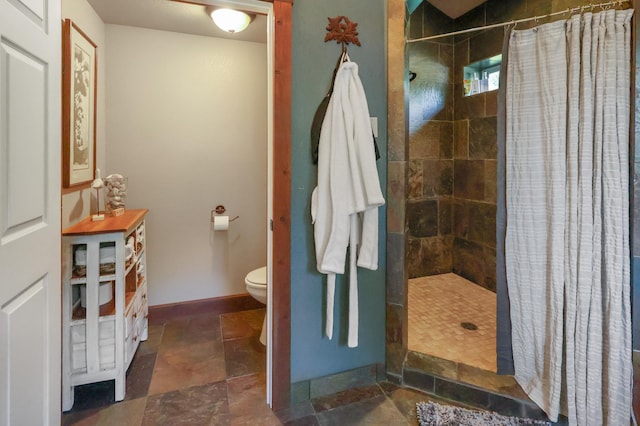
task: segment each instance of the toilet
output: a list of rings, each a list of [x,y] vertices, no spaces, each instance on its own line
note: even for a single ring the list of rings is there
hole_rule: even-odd
[[[266,305],[267,303],[267,267],[265,266],[251,271],[246,275],[245,279],[246,289],[251,296],[258,301]],[[266,335],[267,331],[266,324],[266,312],[259,341],[264,345],[266,345]]]

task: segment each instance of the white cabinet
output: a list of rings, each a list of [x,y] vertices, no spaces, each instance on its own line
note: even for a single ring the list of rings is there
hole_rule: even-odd
[[[148,338],[148,304],[147,299],[145,221],[146,209],[128,210],[121,216],[107,217],[102,221],[93,222],[88,218],[63,231],[62,246],[62,313],[62,353],[62,402],[64,411],[70,410],[74,402],[74,386],[89,383],[115,379],[115,401],[124,400],[126,372],[140,342]]]

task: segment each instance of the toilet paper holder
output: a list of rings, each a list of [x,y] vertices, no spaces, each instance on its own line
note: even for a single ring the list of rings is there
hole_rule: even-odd
[[[211,211],[211,223],[215,223],[215,216],[224,214],[226,212],[226,208],[222,205],[218,205],[212,210]],[[239,216],[235,216],[235,217],[229,219],[229,222],[232,222],[239,218]]]

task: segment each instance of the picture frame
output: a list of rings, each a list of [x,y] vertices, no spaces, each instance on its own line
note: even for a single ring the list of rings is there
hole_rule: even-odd
[[[67,19],[63,22],[62,47],[63,52],[62,77],[62,177],[63,189],[67,192],[89,187],[94,178],[96,165],[96,109],[97,87],[97,46],[71,19]]]

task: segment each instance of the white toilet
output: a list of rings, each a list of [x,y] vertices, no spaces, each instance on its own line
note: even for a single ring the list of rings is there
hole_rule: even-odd
[[[267,303],[267,270],[266,266],[253,270],[246,275],[245,279],[246,289],[251,296],[258,301],[266,305]],[[266,335],[267,331],[266,324],[266,312],[259,341],[264,345],[266,345]]]

